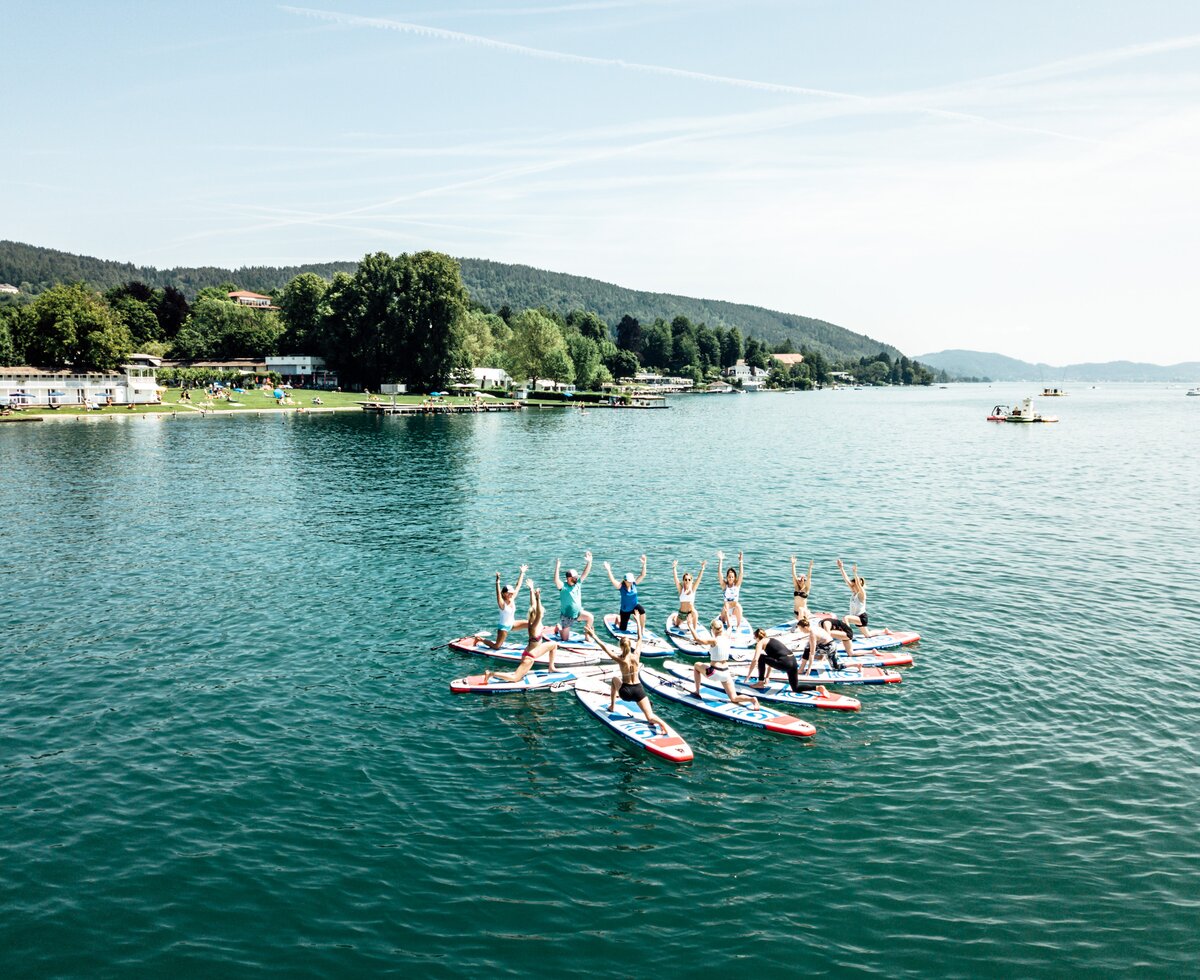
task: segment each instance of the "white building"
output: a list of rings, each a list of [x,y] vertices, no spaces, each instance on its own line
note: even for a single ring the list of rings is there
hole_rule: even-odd
[[[270,296],[245,290],[238,290],[227,293],[228,298],[239,305],[249,306],[257,308],[275,310],[280,309],[272,304],[272,300]]]
[[[326,370],[326,361],[321,357],[306,355],[282,355],[265,357],[266,369],[281,375],[284,382],[303,387],[336,387],[338,382],[337,373]]]
[[[657,392],[666,393],[688,391],[694,387],[693,379],[676,376],[666,376],[651,372],[637,372],[633,378],[633,383],[640,388],[650,389]]]
[[[511,376],[501,368],[487,367],[478,367],[473,369],[474,383],[481,388],[509,388],[513,382]]]
[[[767,372],[761,369],[747,366],[744,360],[739,359],[733,367],[725,369],[723,375],[731,381],[740,381],[742,391],[755,391],[762,388],[766,380]]]
[[[7,283],[0,283],[0,293],[9,294],[19,294],[21,290],[17,287]]]
[[[29,366],[0,367],[0,406],[40,407],[70,405],[90,405],[98,406],[160,403],[161,399],[156,377],[158,358],[136,354],[117,371],[106,373],[74,373],[70,369],[57,372]]]

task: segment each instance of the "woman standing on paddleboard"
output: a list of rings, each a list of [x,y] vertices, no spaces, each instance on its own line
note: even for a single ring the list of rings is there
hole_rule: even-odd
[[[541,639],[543,612],[540,590],[535,589],[534,583],[530,580],[529,585],[531,603],[527,618],[528,640],[526,648],[523,652],[521,662],[516,671],[508,673],[497,672],[492,670],[485,671],[482,683],[486,686],[493,677],[505,682],[514,683],[521,680],[534,665],[537,659],[543,655],[548,657],[547,667],[552,673],[555,669],[554,656],[557,646],[557,642]]]
[[[852,566],[852,574],[848,576],[844,568],[843,561],[839,558],[837,562],[837,566],[851,594],[849,613],[845,618],[845,622],[853,626],[858,626],[866,639],[876,635],[892,633],[889,628],[876,632],[868,629],[867,597],[867,584],[864,578],[858,575],[856,564]]]
[[[791,569],[793,582],[794,614],[797,619],[807,615],[808,609],[808,600],[811,589],[811,585],[814,563],[811,559],[808,571],[805,575],[797,576],[797,567],[796,558],[794,554],[791,559]]]
[[[743,553],[739,552],[737,570],[732,565],[726,570],[722,570],[724,553],[718,550],[718,575],[723,581],[723,602],[721,618],[728,627],[735,628],[741,625],[746,625],[740,600],[740,590],[743,580],[744,570]]]
[[[631,573],[627,573],[622,581],[618,582],[614,576],[609,562],[604,561],[604,568],[614,588],[620,591],[620,601],[618,621],[618,629],[623,632],[627,630],[630,617],[635,615],[639,624],[638,633],[643,633],[645,629],[645,610],[638,600],[637,585],[643,581],[647,572],[647,557],[643,554],[641,558],[641,572],[636,577]]]
[[[678,573],[678,560],[672,561],[674,581],[679,595],[679,608],[674,617],[674,625],[681,629],[686,621],[690,630],[695,630],[698,624],[695,606],[696,595],[707,564],[706,560],[702,561],[699,574],[694,581],[690,573],[685,572],[681,579]]]
[[[509,633],[527,626],[526,620],[515,621],[515,608],[516,600],[521,591],[528,566],[522,564],[516,588],[506,584],[501,586],[499,570],[495,574],[495,583],[496,599],[499,609],[499,616],[495,638],[491,640],[476,634],[477,645],[484,646],[494,650],[500,648],[506,640]]]
[[[702,674],[721,684],[731,703],[736,704],[749,703],[755,710],[759,710],[759,701],[752,696],[738,694],[729,667],[732,639],[729,633],[725,630],[721,620],[717,618],[710,623],[711,639],[702,639],[691,629],[692,641],[698,645],[710,647],[709,664],[697,663],[693,665],[695,687],[694,696],[702,700],[701,682]]]
[[[640,681],[640,658],[642,639],[640,628],[636,644],[625,638],[620,639],[620,653],[616,654],[601,640],[597,637],[590,625],[585,625],[584,630],[586,636],[618,664],[620,675],[611,679],[609,712],[614,711],[617,697],[624,701],[637,704],[651,726],[661,728],[664,735],[669,734],[667,727],[654,713],[647,695]]]

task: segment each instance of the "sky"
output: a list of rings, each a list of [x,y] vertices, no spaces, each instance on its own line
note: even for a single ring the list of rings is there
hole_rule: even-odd
[[[962,347],[1055,364],[1123,359],[1168,363],[1200,359],[1200,4],[1189,2],[881,0],[296,0],[296,4],[214,0],[198,4],[5,0],[0,7],[0,100],[7,125],[0,157],[0,237],[144,265],[284,265],[429,249],[583,275],[633,288],[747,303],[824,319],[917,354]]]

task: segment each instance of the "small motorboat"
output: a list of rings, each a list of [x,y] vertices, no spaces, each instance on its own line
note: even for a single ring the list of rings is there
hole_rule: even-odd
[[[1200,387],[1196,387],[1198,388],[1193,388],[1187,391],[1186,394],[1188,396],[1200,396]]]
[[[1030,396],[1022,400],[1021,404],[1013,407],[1005,420],[1006,422],[1027,423],[1055,423],[1059,421],[1057,417],[1040,415],[1033,410],[1033,400]]]
[[[1043,388],[1042,397],[1065,397],[1069,393],[1064,390],[1057,388]]]

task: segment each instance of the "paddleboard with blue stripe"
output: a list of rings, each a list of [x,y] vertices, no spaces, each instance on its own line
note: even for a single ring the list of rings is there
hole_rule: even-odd
[[[525,642],[505,642],[497,650],[480,643],[477,636],[472,635],[450,641],[449,647],[459,652],[481,655],[509,663],[520,663],[526,646]],[[555,667],[571,668],[591,665],[611,663],[610,658],[593,645],[586,647],[560,644],[555,653]],[[534,661],[539,664],[548,664],[548,654],[541,654]]]
[[[647,627],[643,634],[641,658],[656,658],[668,656],[673,652],[672,646],[656,633]],[[619,614],[606,614],[603,619],[607,631],[616,639],[628,638],[632,642],[636,642],[637,636],[636,625],[630,620],[630,629],[620,630],[618,624]]]
[[[753,681],[735,675],[735,683],[739,691],[752,694],[761,700],[779,703],[794,708],[857,711],[861,709],[861,703],[858,699],[834,693],[822,695],[813,688],[794,692],[786,680],[773,680],[769,678],[767,686],[761,689],[753,686]],[[693,682],[694,675],[692,665],[666,659],[662,664],[663,668],[685,682]],[[702,676],[702,687],[723,691],[723,686],[711,678]]]
[[[455,679],[450,682],[450,690],[454,693],[474,693],[485,694],[516,693],[532,691],[562,691],[574,686],[577,681],[586,677],[600,676],[604,672],[612,669],[601,666],[589,668],[585,667],[568,670],[542,671],[530,670],[518,682],[503,681],[495,677],[490,678],[485,682],[485,675],[481,674]]]
[[[643,666],[640,672],[641,682],[657,694],[705,713],[737,723],[763,729],[778,734],[796,737],[810,737],[816,734],[816,728],[807,722],[772,708],[761,706],[755,709],[752,705],[733,703],[723,689],[702,689],[703,697],[697,697],[693,686],[671,676],[650,668]]]
[[[692,748],[669,724],[666,733],[648,723],[640,708],[617,699],[613,710],[609,711],[609,695],[576,686],[575,693],[578,700],[590,713],[617,734],[650,753],[671,763],[683,763],[693,760]]]

